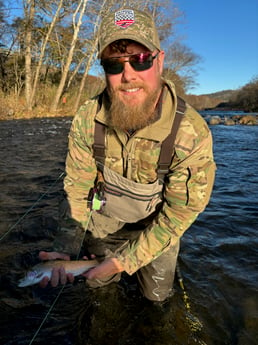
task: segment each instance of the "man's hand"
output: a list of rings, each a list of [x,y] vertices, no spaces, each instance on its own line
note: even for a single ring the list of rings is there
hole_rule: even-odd
[[[82,275],[88,279],[100,279],[108,277],[120,272],[124,271],[123,267],[115,257],[106,259],[96,267],[91,269],[83,274]],[[42,288],[46,287],[50,283],[54,288],[59,284],[65,284],[68,282],[73,283],[75,277],[70,273],[66,273],[64,268],[62,267],[60,262],[60,267],[52,269],[52,275],[50,281],[48,277],[44,277],[39,284]],[[59,259],[66,260],[70,260],[70,258],[67,254],[56,252],[49,252],[41,251],[39,254],[39,258],[44,261],[51,260]],[[95,257],[94,255],[91,255],[91,259]],[[89,258],[85,257],[83,258],[86,260]]]
[[[112,276],[117,273],[124,271],[124,269],[117,259],[115,258],[109,258],[104,260],[104,261],[94,268],[93,268],[82,275],[88,279],[100,279],[105,278],[109,276]]]
[[[68,280],[71,284],[74,280],[74,278],[73,274],[69,273],[67,274],[64,269],[60,263],[60,267],[54,268],[52,271],[52,275],[50,281],[49,278],[48,277],[44,277],[39,284],[42,288],[46,287],[48,284],[50,282],[51,286],[56,287],[59,283],[64,285],[65,284],[66,284]],[[67,254],[55,252],[49,252],[41,251],[39,254],[39,258],[43,261],[59,259],[66,260],[70,260],[70,258]]]

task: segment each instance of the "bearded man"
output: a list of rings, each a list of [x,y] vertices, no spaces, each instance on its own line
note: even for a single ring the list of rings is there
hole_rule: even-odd
[[[121,273],[136,274],[142,294],[150,301],[164,301],[172,291],[174,277],[179,248],[180,238],[205,208],[209,201],[213,185],[215,172],[215,164],[213,159],[211,134],[206,123],[194,109],[176,96],[175,85],[162,77],[165,52],[161,48],[156,27],[152,17],[147,13],[132,9],[122,9],[114,13],[110,13],[103,19],[99,32],[99,44],[98,49],[100,61],[105,73],[106,87],[101,93],[81,106],[73,121],[69,136],[69,149],[66,162],[66,176],[64,180],[64,189],[67,195],[68,209],[65,216],[77,223],[76,230],[72,227],[66,231],[76,233],[75,240],[64,246],[57,245],[54,252],[41,252],[40,257],[45,260],[58,258],[65,259],[77,254],[80,246],[74,246],[77,240],[83,238],[88,258],[95,257],[100,261],[97,266],[84,274],[87,284],[92,287],[99,287],[120,279]],[[58,268],[52,273],[51,284],[55,286],[60,282],[73,281],[73,276]],[[168,162],[167,167],[160,160],[165,155]],[[49,281],[45,277],[40,285],[45,286]],[[164,148],[163,142],[169,144]]]

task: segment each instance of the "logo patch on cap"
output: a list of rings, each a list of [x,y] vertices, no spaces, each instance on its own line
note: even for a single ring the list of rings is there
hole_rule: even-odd
[[[121,10],[115,13],[115,23],[116,25],[121,27],[122,28],[126,28],[133,24],[135,21],[134,15],[134,11],[132,10]]]

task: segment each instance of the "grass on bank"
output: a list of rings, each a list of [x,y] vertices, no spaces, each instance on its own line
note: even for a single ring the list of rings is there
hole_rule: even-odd
[[[6,94],[0,91],[0,120],[26,119],[33,118],[49,117],[70,116],[74,116],[75,112],[74,108],[78,95],[78,89],[77,87],[69,89],[69,92],[65,93],[59,102],[59,106],[57,112],[50,112],[50,107],[53,101],[56,91],[57,87],[45,85],[41,85],[36,97],[35,105],[32,111],[28,111],[26,108],[26,101],[24,93],[18,95],[13,92]],[[85,88],[84,92],[81,98],[79,106],[84,103],[86,99],[88,99],[97,93],[103,85],[101,84],[88,84]]]

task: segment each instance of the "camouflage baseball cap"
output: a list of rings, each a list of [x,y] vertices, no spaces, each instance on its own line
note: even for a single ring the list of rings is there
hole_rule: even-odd
[[[103,51],[108,45],[117,40],[124,39],[128,39],[133,40],[145,46],[151,51],[156,49],[160,50],[160,43],[156,27],[153,19],[150,14],[138,10],[130,9],[120,9],[114,13],[110,13],[104,17],[99,30],[98,46],[99,56],[100,57]]]

